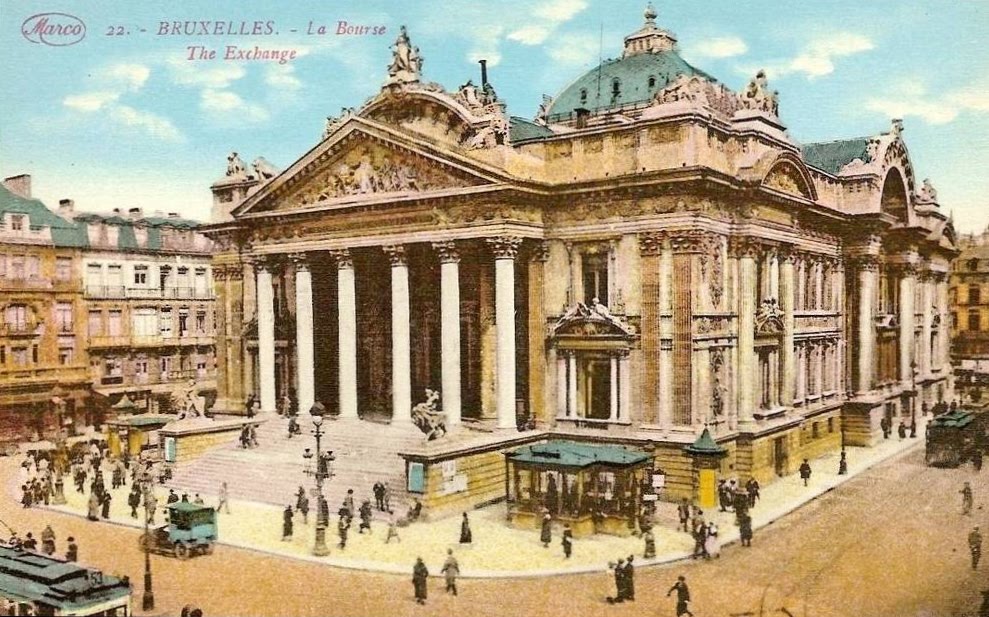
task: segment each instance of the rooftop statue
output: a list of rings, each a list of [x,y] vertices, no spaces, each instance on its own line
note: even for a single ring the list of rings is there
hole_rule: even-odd
[[[925,178],[921,188],[917,194],[917,201],[921,203],[937,203],[938,192],[932,184],[929,178]]]
[[[745,108],[752,109],[769,113],[773,115],[778,115],[778,91],[770,91],[768,85],[768,81],[764,70],[759,70],[756,76],[749,83],[742,96],[742,103]]]
[[[411,45],[405,26],[401,26],[399,35],[392,47],[393,59],[388,68],[389,78],[385,85],[414,83],[419,81],[422,67],[422,59],[418,48]]]
[[[255,178],[263,181],[271,178],[277,175],[278,171],[272,164],[262,157],[257,157],[252,164],[252,168],[255,174]]]
[[[227,157],[228,165],[226,175],[230,177],[246,177],[247,175],[246,166],[240,158],[237,152],[233,152]]]

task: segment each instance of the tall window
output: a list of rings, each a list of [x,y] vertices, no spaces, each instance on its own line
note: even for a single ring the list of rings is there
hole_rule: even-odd
[[[69,347],[63,347],[59,349],[59,365],[66,366],[72,364],[74,356],[74,352],[73,348]]]
[[[138,286],[144,286],[147,284],[148,274],[148,266],[144,265],[136,265],[134,268],[134,284]]]
[[[96,310],[91,310],[88,314],[88,332],[89,336],[100,336],[103,334],[102,319],[102,311]]]
[[[18,367],[23,367],[28,365],[29,361],[28,349],[25,347],[14,347],[12,350],[12,357],[14,365]]]
[[[28,279],[38,279],[41,277],[40,268],[40,257],[36,255],[28,255],[25,261],[26,275]]]
[[[205,310],[198,310],[196,314],[196,332],[201,335],[206,333],[206,314]]]
[[[968,287],[968,304],[972,305],[976,305],[980,304],[980,287],[976,284],[970,284]]]
[[[136,336],[155,336],[159,334],[157,319],[157,310],[153,307],[137,307],[132,314],[132,333]]]
[[[56,326],[59,332],[73,332],[73,314],[72,305],[69,303],[57,303],[55,307],[55,312]]]
[[[10,330],[21,332],[27,330],[28,316],[28,310],[26,305],[11,305],[7,307],[5,315],[5,322]]]
[[[971,310],[968,314],[968,330],[973,331],[978,331],[981,329],[980,318],[980,314],[978,310]]]
[[[24,215],[11,215],[10,219],[11,221],[11,230],[16,232],[20,232],[24,230],[25,226],[24,219],[25,219]]]
[[[57,257],[55,265],[55,280],[63,282],[71,280],[72,268],[72,259],[68,257]]]
[[[189,312],[188,308],[179,308],[178,327],[180,336],[186,336],[188,333],[188,317]]]
[[[159,318],[159,324],[161,335],[167,337],[172,336],[172,311],[170,307],[162,307]]]
[[[122,312],[119,310],[110,310],[108,313],[108,336],[120,336],[123,334],[122,327]]]
[[[608,259],[606,254],[582,254],[582,272],[584,296],[584,303],[590,306],[596,300],[604,305],[609,305]]]
[[[148,379],[148,360],[144,357],[140,357],[135,360],[134,364],[135,380],[140,383],[146,383]]]
[[[25,255],[12,255],[10,258],[10,278],[16,280],[22,280],[25,276]]]

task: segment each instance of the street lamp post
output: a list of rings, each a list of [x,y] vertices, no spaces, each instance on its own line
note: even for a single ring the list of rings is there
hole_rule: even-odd
[[[325,407],[319,402],[315,402],[309,410],[315,428],[312,433],[316,441],[316,450],[315,454],[316,462],[315,471],[307,469],[306,473],[314,476],[316,484],[317,502],[316,507],[317,511],[316,515],[315,538],[313,556],[325,556],[330,553],[326,543],[326,529],[328,521],[326,521],[323,492],[323,482],[329,475],[326,461],[324,461],[321,450],[321,439],[324,433],[321,428],[325,413]],[[308,460],[314,455],[307,450],[303,456]]]
[[[52,499],[54,505],[63,505],[67,502],[64,493],[64,482],[63,475],[68,463],[68,454],[63,429],[65,401],[62,397],[62,390],[56,385],[51,401],[56,417],[55,448],[55,454],[52,461],[52,471],[54,475],[54,495]]]
[[[154,598],[150,556],[151,540],[150,530],[149,526],[152,513],[149,507],[150,500],[149,499],[154,489],[153,482],[149,471],[145,468],[141,482],[144,493],[145,509],[143,546],[145,558],[144,583],[144,587],[142,599],[142,607],[144,611],[149,611],[154,609]]]
[[[911,360],[910,369],[911,369],[912,385],[911,408],[911,423],[910,438],[917,438],[916,415],[916,399],[918,395],[916,384],[916,380],[918,371],[916,360]]]

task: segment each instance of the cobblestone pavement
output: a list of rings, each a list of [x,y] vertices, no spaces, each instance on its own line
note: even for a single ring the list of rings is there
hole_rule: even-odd
[[[989,588],[989,566],[971,571],[965,537],[975,523],[988,530],[989,483],[971,469],[947,470],[924,468],[921,448],[872,468],[756,533],[753,548],[729,546],[717,560],[638,568],[636,603],[608,606],[603,599],[614,590],[603,562],[598,572],[549,578],[462,580],[459,598],[444,595],[440,578],[430,582],[430,602],[423,608],[412,603],[410,576],[330,568],[306,562],[221,545],[213,555],[182,562],[166,557],[152,557],[158,614],[177,615],[184,603],[198,603],[210,615],[642,615],[674,615],[673,602],[664,595],[678,574],[684,574],[691,585],[695,615],[759,615],[760,604],[768,615],[784,615],[782,607],[797,617],[861,615],[900,617],[974,614],[981,589]],[[6,490],[0,500],[0,518],[24,533],[53,523],[61,551],[68,534],[77,538],[83,563],[132,577],[139,607],[143,558],[137,547],[138,530],[87,521],[61,513],[21,509]],[[962,517],[959,492],[963,479],[973,483],[977,506],[973,516]],[[16,460],[0,461],[0,472],[7,480],[14,478]],[[443,557],[418,548],[431,565]],[[471,562],[470,552],[457,549],[462,562]]]

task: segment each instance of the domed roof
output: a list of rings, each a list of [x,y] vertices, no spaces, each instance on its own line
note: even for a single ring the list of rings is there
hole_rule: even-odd
[[[625,107],[648,102],[660,91],[665,88],[680,75],[697,76],[716,82],[713,77],[690,65],[673,49],[662,51],[636,54],[605,61],[570,84],[555,98],[547,111],[546,121],[552,122],[567,118],[578,108],[588,109],[592,114],[603,110]]]
[[[712,77],[688,64],[677,52],[677,39],[673,33],[656,25],[657,14],[651,3],[644,10],[644,24],[640,29],[625,37],[622,58],[605,61],[573,82],[559,94],[547,110],[545,118],[548,122],[566,121],[572,117],[576,109],[586,109],[592,114],[602,111],[644,104],[652,100],[656,93],[664,89],[680,75],[695,76],[714,82]]]

